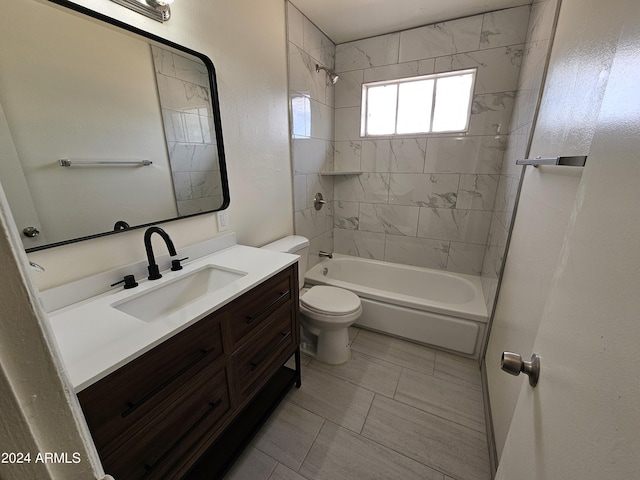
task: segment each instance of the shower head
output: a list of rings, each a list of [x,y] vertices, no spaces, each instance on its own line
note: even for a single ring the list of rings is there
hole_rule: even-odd
[[[330,70],[325,67],[321,66],[318,64],[316,64],[316,72],[320,72],[320,70],[324,70],[328,76],[332,84],[335,85],[339,79],[339,76],[334,72]]]

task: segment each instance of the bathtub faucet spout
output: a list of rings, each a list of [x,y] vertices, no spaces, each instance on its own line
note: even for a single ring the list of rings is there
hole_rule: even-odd
[[[333,253],[331,252],[319,251],[319,257],[323,258],[328,258],[332,259],[333,257]]]

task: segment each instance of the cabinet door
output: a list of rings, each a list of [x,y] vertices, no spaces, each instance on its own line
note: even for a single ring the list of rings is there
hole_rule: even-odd
[[[180,391],[174,392],[172,398],[158,404],[148,415],[148,422],[130,437],[124,438],[119,448],[104,460],[105,470],[116,478],[133,479],[170,478],[170,471],[189,459],[189,452],[200,440],[213,434],[217,424],[230,410],[230,404],[225,370],[210,364],[193,377]]]
[[[243,401],[256,391],[266,382],[275,369],[282,365],[295,350],[297,346],[297,333],[294,329],[296,316],[293,308],[289,305],[283,307],[268,319],[267,324],[239,349],[232,355],[232,362],[236,387],[239,401]]]
[[[158,402],[162,402],[184,383],[196,370],[217,359],[223,354],[220,320],[214,315],[207,317],[79,393],[78,397],[97,448],[101,455],[107,455],[120,444],[120,436],[128,431],[136,429],[139,422],[143,421]]]
[[[229,307],[226,315],[233,348],[240,345],[248,339],[252,333],[261,327],[274,311],[286,304],[291,304],[295,295],[296,284],[293,279],[294,269],[290,268],[273,277],[233,302]]]

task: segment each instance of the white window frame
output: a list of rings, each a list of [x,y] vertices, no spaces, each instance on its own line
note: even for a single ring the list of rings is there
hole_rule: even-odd
[[[477,74],[477,68],[467,69],[412,77],[389,80],[364,83],[362,85],[361,127],[360,134],[362,138],[366,137],[370,138],[425,135],[439,135],[451,133],[464,133],[468,132]],[[386,85],[398,85],[411,82],[429,80],[434,80],[433,98],[431,106],[430,117],[430,131],[425,131],[400,134],[396,133],[398,125],[398,101],[396,92],[396,115],[394,133],[376,134],[367,133],[368,108],[368,88]],[[455,76],[465,75],[466,74],[472,74],[472,81],[470,89],[469,102],[465,127],[461,130],[433,131],[433,122],[436,103],[436,95],[438,79]]]

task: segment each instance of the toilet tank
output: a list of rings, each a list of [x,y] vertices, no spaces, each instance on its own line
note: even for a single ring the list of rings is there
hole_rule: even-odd
[[[299,288],[302,288],[304,284],[304,278],[307,268],[309,245],[309,240],[302,236],[290,235],[265,245],[261,248],[287,253],[295,254],[300,256],[299,263]]]

